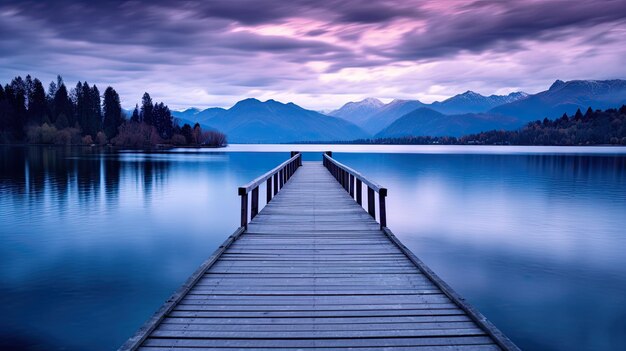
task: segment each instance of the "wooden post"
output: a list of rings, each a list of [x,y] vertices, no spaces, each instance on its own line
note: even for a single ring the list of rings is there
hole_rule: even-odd
[[[340,178],[340,183],[344,189],[344,191],[346,186],[345,177],[345,172],[346,174],[345,170],[341,169]]]
[[[344,189],[345,191],[346,187],[346,170],[345,172],[342,168],[341,173],[339,176],[339,182]]]
[[[354,198],[354,183],[355,179],[354,175],[350,174],[349,185],[349,193],[352,198]]]
[[[379,201],[380,221],[380,225],[381,229],[387,226],[386,217],[386,204],[385,199],[387,195],[387,189],[382,187],[379,191]]]
[[[280,183],[279,186],[279,190],[280,188],[281,190],[284,185],[284,172],[282,169],[278,172],[279,174],[279,179]]]
[[[293,163],[293,167],[292,169],[294,174],[297,167],[299,167],[301,165],[301,153],[298,151],[291,151],[291,157],[293,157],[297,155],[300,155],[297,159],[292,162]]]
[[[375,217],[375,200],[374,198],[375,194],[374,190],[370,187],[368,185],[368,212],[374,219]]]
[[[278,173],[275,173],[273,176],[273,185],[274,189],[273,193],[274,197],[278,192],[279,188],[277,187],[279,186]]]
[[[362,182],[361,180],[357,178],[356,183],[356,200],[359,205],[362,205]]]
[[[344,187],[347,192],[349,192],[350,184],[350,176],[351,176],[349,172],[347,170],[345,173],[344,184],[345,182],[345,187]]]
[[[259,202],[259,189],[257,185],[252,191],[251,202],[251,219],[252,219],[258,214]]]
[[[246,228],[247,230],[247,220],[248,196],[245,188],[239,188],[239,194],[241,197],[241,209],[240,226]]]
[[[268,203],[271,201],[272,197],[272,178],[271,176],[267,179],[266,186],[266,203]]]

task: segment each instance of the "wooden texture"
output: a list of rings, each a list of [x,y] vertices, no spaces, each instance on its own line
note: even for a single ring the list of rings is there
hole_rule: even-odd
[[[149,322],[141,334],[131,338],[121,350],[273,350],[277,349],[336,350],[518,350],[510,341],[467,304],[397,240],[387,228],[380,229],[380,224],[361,207],[321,163],[304,162],[271,201],[250,222],[246,231],[230,238],[211,261],[162,309],[160,315]]]

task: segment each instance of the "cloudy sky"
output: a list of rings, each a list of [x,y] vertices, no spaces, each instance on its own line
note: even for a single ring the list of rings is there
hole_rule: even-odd
[[[220,106],[226,107],[245,97],[291,101],[311,109],[332,109],[348,101],[367,97],[417,99],[430,103],[470,89],[486,95],[521,90],[532,93],[546,89],[554,80],[626,78],[626,1],[532,1],[474,1],[438,0],[434,1],[272,0],[149,1],[0,1],[0,81],[6,84],[13,76],[31,74],[47,83],[60,73],[71,86],[79,80],[97,84],[102,90],[110,84],[121,94],[124,107],[133,106],[145,91],[174,108]]]

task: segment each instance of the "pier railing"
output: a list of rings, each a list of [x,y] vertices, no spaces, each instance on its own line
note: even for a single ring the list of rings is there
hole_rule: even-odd
[[[300,152],[291,151],[291,158],[245,185],[238,188],[238,193],[241,198],[241,227],[247,228],[248,222],[254,218],[259,213],[259,186],[266,181],[266,202],[269,203],[272,199],[302,164],[302,158]],[[248,221],[248,201],[249,193],[251,198],[250,213],[250,218]]]
[[[328,151],[323,154],[323,164],[357,203],[363,206],[363,199],[362,192],[364,183],[367,188],[367,209],[369,214],[376,220],[376,216],[375,193],[378,193],[379,211],[379,221],[381,229],[387,227],[386,216],[386,204],[385,199],[387,195],[387,189],[368,179],[357,171],[339,162],[332,158],[332,152]]]

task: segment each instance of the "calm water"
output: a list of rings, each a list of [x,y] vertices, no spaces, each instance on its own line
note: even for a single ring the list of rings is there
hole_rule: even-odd
[[[129,337],[237,226],[239,207],[236,188],[286,159],[290,149],[311,150],[335,149],[335,157],[388,187],[388,225],[410,248],[520,346],[530,350],[599,350],[624,348],[626,341],[626,149],[608,148],[431,147],[301,146],[235,146],[219,151],[182,150],[148,154],[132,152],[109,153],[95,149],[30,148],[0,147],[0,349],[29,350],[113,350]],[[320,153],[306,153],[305,159],[320,160]]]

